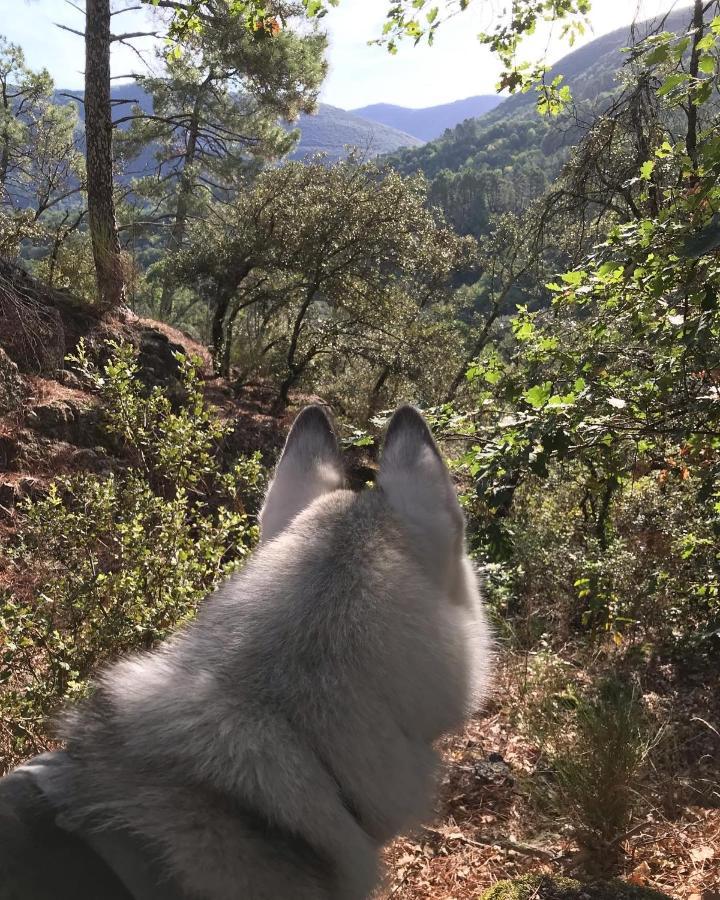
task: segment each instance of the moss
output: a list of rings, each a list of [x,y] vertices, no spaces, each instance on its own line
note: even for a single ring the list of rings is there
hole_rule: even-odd
[[[482,895],[481,900],[547,900],[669,900],[668,896],[655,891],[617,881],[584,884],[570,878],[528,875],[517,879],[499,882]]]

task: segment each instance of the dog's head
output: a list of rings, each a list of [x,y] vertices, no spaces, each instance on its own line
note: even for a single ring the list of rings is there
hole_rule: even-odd
[[[420,413],[412,406],[402,406],[394,413],[387,427],[376,487],[400,527],[408,537],[421,565],[446,588],[444,592],[453,603],[462,604],[467,601],[468,577],[464,535],[464,519],[450,475],[427,424]],[[266,543],[280,536],[296,518],[318,500],[345,487],[345,472],[341,453],[331,420],[321,406],[313,405],[305,408],[297,417],[289,434],[260,516],[262,542]]]
[[[312,405],[299,414],[290,432],[261,514],[262,557],[274,572],[302,569],[307,590],[333,591],[344,609],[344,590],[377,597],[366,625],[366,641],[374,641],[386,654],[376,668],[383,673],[393,672],[395,684],[404,685],[394,696],[408,698],[407,715],[429,740],[456,726],[483,696],[489,659],[488,638],[476,575],[465,550],[464,519],[450,475],[426,422],[417,410],[407,405],[397,410],[387,426],[375,487],[355,493],[346,490],[342,457],[331,421],[322,408]]]

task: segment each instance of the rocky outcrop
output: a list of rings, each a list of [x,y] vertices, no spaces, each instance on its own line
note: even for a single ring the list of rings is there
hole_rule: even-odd
[[[26,384],[21,376],[17,365],[0,346],[0,417],[17,412],[23,405],[27,392]]]
[[[58,399],[29,406],[24,417],[24,426],[47,438],[72,444],[81,447],[92,447],[105,444],[109,437],[102,425],[102,413],[95,405],[81,403],[72,399]]]

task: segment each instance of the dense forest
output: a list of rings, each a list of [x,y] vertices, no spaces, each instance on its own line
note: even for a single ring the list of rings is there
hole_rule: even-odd
[[[673,897],[711,900],[720,890],[720,3],[701,0],[593,40],[549,67],[518,62],[517,49],[541,19],[557,19],[569,50],[590,7],[585,0],[522,0],[480,42],[502,60],[504,101],[425,144],[387,128],[382,146],[338,148],[336,110],[304,144],[301,130],[314,114],[327,69],[326,2],[151,0],[159,42],[153,73],[111,88],[110,46],[138,38],[119,24],[126,4],[85,0],[85,91],[72,96],[27,63],[21,47],[0,36],[0,757],[3,771],[53,744],[48,722],[63,702],[85,696],[90,678],[109,658],[152,645],[194,614],[197,604],[253,550],[260,498],[293,412],[313,397],[333,410],[357,487],[375,478],[380,437],[391,410],[404,401],[421,407],[450,465],[468,521],[468,542],[480,572],[498,646],[495,691],[466,731],[443,746],[449,764],[436,823],[389,846],[387,898]],[[431,40],[447,14],[469,16],[485,4],[408,2],[388,3],[386,45]]]

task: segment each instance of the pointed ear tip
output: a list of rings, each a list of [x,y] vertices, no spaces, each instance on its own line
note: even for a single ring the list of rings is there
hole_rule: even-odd
[[[337,437],[331,417],[328,411],[318,404],[311,404],[302,409],[295,419],[288,435],[288,441],[293,443],[299,438],[309,438],[315,442],[319,440],[328,445],[337,448]]]
[[[398,435],[404,432],[413,432],[416,437],[423,439],[434,446],[432,434],[424,418],[418,409],[409,404],[402,404],[395,412],[391,418],[386,431],[385,440],[386,444],[393,441]]]
[[[293,428],[298,426],[305,427],[317,427],[326,428],[334,433],[334,429],[331,417],[327,410],[319,404],[310,404],[302,409],[295,419],[293,424]]]

